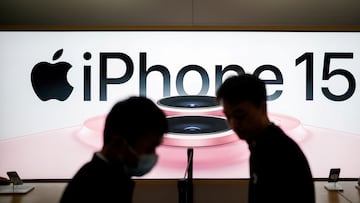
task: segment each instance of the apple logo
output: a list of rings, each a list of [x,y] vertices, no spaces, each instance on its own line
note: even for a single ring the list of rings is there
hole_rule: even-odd
[[[70,95],[73,89],[73,87],[68,83],[67,78],[67,74],[68,70],[72,67],[70,63],[64,62],[60,62],[53,64],[46,62],[41,62],[36,64],[33,69],[31,73],[31,82],[34,90],[36,94],[42,101],[46,101],[52,99],[56,99],[60,101],[66,100]],[[54,61],[60,58],[63,52],[63,49],[59,49],[61,50],[56,51],[53,57],[53,61]]]

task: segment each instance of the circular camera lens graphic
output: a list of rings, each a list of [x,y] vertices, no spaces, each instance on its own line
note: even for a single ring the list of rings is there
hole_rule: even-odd
[[[188,96],[180,96],[170,97],[164,98],[159,100],[158,103],[159,104],[163,106],[171,107],[190,108],[196,108],[213,107],[218,106],[218,104],[215,97],[207,96],[196,95],[192,96],[190,95],[186,95]]]
[[[212,96],[192,95],[186,95],[184,96],[177,96],[160,99],[157,103],[164,111],[168,116],[172,116],[188,114],[201,115],[221,115],[221,108],[216,100],[216,98]]]
[[[239,139],[237,137],[234,133],[228,126],[226,121],[224,118],[211,116],[176,116],[174,117],[169,117],[167,118],[169,126],[169,132],[165,135],[163,143],[164,145],[181,146],[193,147],[198,146],[210,146],[228,143]]]
[[[167,118],[169,127],[169,132],[172,133],[180,133],[184,135],[185,136],[191,136],[194,134],[198,135],[210,133],[217,133],[226,131],[230,130],[227,124],[225,119],[217,117],[194,116],[181,116],[177,117],[173,117]]]

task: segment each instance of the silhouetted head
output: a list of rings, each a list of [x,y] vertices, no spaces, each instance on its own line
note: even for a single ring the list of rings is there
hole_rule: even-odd
[[[240,75],[231,77],[224,81],[224,82],[217,91],[217,100],[222,104],[224,113],[228,121],[230,127],[236,132],[240,139],[248,140],[260,132],[270,124],[267,115],[266,98],[267,98],[265,85],[264,82],[254,75],[246,74]]]
[[[131,97],[127,99],[119,102],[114,105],[111,110],[107,116],[105,124],[104,133],[104,145],[110,142],[111,138],[115,136],[119,136],[123,138],[130,146],[133,146],[138,139],[143,136],[147,134],[158,134],[162,136],[167,132],[168,128],[166,117],[164,113],[149,99],[144,97]]]
[[[122,167],[129,176],[141,176],[149,172],[155,165],[158,159],[158,155],[156,153],[156,148],[161,144],[164,133],[168,131],[168,126],[165,114],[150,100],[144,97],[131,97],[115,104],[107,116],[104,131],[104,144],[101,153],[109,162],[116,163],[121,163],[123,167]]]

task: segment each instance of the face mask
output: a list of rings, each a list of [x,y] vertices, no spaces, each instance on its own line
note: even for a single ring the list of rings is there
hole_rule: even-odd
[[[139,156],[139,161],[136,167],[133,167],[125,166],[126,170],[130,176],[142,176],[149,172],[155,165],[158,159],[158,156],[155,154],[145,154]]]

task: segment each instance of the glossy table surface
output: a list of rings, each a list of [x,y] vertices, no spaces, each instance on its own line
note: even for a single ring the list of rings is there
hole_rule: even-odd
[[[204,180],[194,180],[194,202],[218,202],[219,200],[223,202],[247,202],[247,180],[218,180],[206,179]],[[134,203],[147,201],[148,202],[178,202],[177,180],[136,180],[136,188],[134,194]],[[35,186],[35,189],[26,194],[0,194],[0,203],[18,203],[22,202],[31,203],[54,203],[59,201],[67,182],[27,182],[27,184],[31,184]],[[344,191],[329,191],[323,186],[328,182],[322,181],[315,181],[316,195],[316,203],[347,203],[351,202],[356,203],[360,203],[360,190],[356,188],[356,181],[341,181],[337,183],[343,187]]]

